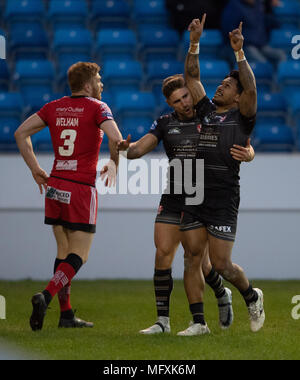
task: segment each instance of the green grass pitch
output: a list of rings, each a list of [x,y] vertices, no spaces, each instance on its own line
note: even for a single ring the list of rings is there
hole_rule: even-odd
[[[300,293],[300,281],[252,281],[254,287],[260,287],[264,292],[266,319],[264,328],[255,334],[250,331],[247,309],[242,298],[236,289],[229,285],[233,292],[234,322],[229,330],[224,331],[219,328],[217,303],[212,290],[208,288],[205,297],[205,315],[211,334],[206,336],[186,337],[177,337],[175,333],[186,328],[191,320],[182,280],[175,280],[171,301],[171,333],[151,336],[140,335],[138,331],[153,324],[156,318],[153,287],[151,281],[122,280],[99,280],[95,281],[73,281],[71,299],[73,308],[78,310],[76,316],[95,322],[94,329],[58,329],[59,308],[57,298],[53,300],[47,313],[42,331],[32,332],[29,326],[29,319],[32,309],[30,300],[33,294],[43,289],[46,283],[30,281],[10,282],[0,281],[0,294],[6,298],[6,320],[0,320],[0,337],[20,348],[24,349],[27,354],[43,359],[120,360],[191,360],[214,359],[273,359],[277,360],[300,359],[300,319],[292,319],[292,297]]]

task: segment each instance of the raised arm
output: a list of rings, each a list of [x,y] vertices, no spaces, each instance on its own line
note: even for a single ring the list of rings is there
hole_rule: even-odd
[[[257,110],[257,97],[256,82],[254,74],[244,55],[243,46],[244,38],[242,34],[242,22],[241,22],[238,29],[236,29],[229,33],[230,42],[233,49],[235,53],[238,65],[239,75],[240,81],[243,87],[243,91],[240,97],[239,105],[240,113],[246,117],[250,117],[255,115]]]
[[[195,106],[206,94],[204,88],[200,80],[200,75],[199,52],[199,44],[200,38],[202,34],[206,18],[206,14],[204,14],[200,23],[200,19],[194,19],[189,26],[188,30],[190,31],[190,47],[186,57],[185,64],[185,77],[186,83],[192,95]]]

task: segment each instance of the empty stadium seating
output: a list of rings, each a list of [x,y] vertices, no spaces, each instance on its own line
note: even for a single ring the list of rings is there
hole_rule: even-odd
[[[268,152],[293,152],[295,142],[292,128],[284,124],[266,124],[260,125],[258,124],[255,128],[255,136],[253,141],[256,151],[261,152],[261,151]]]
[[[38,110],[44,103],[57,97],[70,94],[67,82],[67,70],[71,64],[80,61],[95,61],[101,66],[101,74],[104,85],[103,101],[107,102],[121,127],[129,128],[129,123],[136,125],[130,117],[135,116],[148,121],[154,119],[160,115],[171,111],[161,92],[162,81],[166,77],[184,71],[184,60],[189,44],[189,33],[185,32],[181,37],[171,26],[163,0],[1,0],[0,19],[0,34],[6,37],[8,59],[0,61],[0,119],[5,121],[6,137],[16,123]],[[250,62],[256,78],[258,93],[257,129],[258,133],[257,145],[259,150],[283,150],[300,149],[299,95],[300,83],[300,60],[292,59],[291,52],[297,41],[294,36],[300,35],[300,0],[281,0],[280,7],[273,8],[280,27],[271,31],[270,44],[274,47],[284,49],[290,59],[276,67],[269,63]],[[219,55],[223,43],[220,31],[213,29],[205,29],[201,38],[200,61],[201,80],[204,85],[208,98],[212,98],[218,85],[231,69],[230,64]],[[35,149],[44,150],[50,147],[49,136],[45,130],[36,141],[34,137]],[[269,142],[265,137],[268,132],[271,137]],[[108,145],[104,142],[102,149],[108,149]],[[279,145],[282,138],[283,145]]]

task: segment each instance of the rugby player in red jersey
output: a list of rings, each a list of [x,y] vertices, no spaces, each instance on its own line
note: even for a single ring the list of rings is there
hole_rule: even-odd
[[[100,68],[96,63],[84,62],[78,62],[70,67],[68,71],[68,80],[72,95],[48,103],[39,111],[31,116],[22,123],[15,133],[15,137],[21,154],[30,170],[42,194],[44,189],[46,193],[45,202],[45,223],[53,226],[53,230],[57,245],[57,256],[54,267],[54,275],[44,290],[32,297],[33,310],[30,319],[30,325],[33,331],[42,329],[44,317],[48,306],[54,296],[58,294],[61,312],[59,323],[59,327],[93,327],[93,323],[84,321],[75,317],[70,302],[70,293],[71,281],[83,264],[87,261],[96,228],[97,206],[97,192],[95,188],[96,172],[99,152],[104,133],[108,135],[111,157],[110,162],[102,169],[102,175],[109,175],[106,182],[109,186],[114,182],[118,163],[117,143],[122,140],[122,136],[113,118],[111,110],[101,99],[103,86],[99,72]],[[30,137],[47,126],[49,127],[55,158],[50,176],[41,168],[34,153]]]

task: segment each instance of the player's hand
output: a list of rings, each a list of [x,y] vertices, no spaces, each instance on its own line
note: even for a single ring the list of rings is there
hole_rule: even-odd
[[[243,22],[240,22],[239,26],[240,27],[236,29],[229,33],[229,37],[232,49],[235,51],[238,51],[242,49],[243,48],[244,38],[242,34],[242,26]]]
[[[103,182],[105,179],[105,186],[107,187],[115,186],[116,184],[117,170],[116,165],[114,161],[110,159],[108,163],[104,166],[100,172],[100,177]]]
[[[40,190],[40,194],[43,194],[43,188],[44,188],[46,192],[47,188],[47,182],[49,178],[49,176],[43,169],[39,168],[32,171],[32,175],[34,179],[38,185]]]
[[[118,143],[117,147],[118,151],[126,151],[129,147],[131,140],[131,135],[129,134],[126,140],[123,140]]]
[[[234,144],[232,148],[231,147],[230,152],[233,158],[238,161],[245,162],[249,162],[253,160],[254,156],[254,151],[250,143],[250,137],[247,141],[246,147]]]
[[[193,19],[188,28],[188,29],[190,32],[190,42],[193,43],[199,43],[200,38],[203,32],[205,22],[206,18],[206,13],[203,14],[201,22],[199,19]]]

